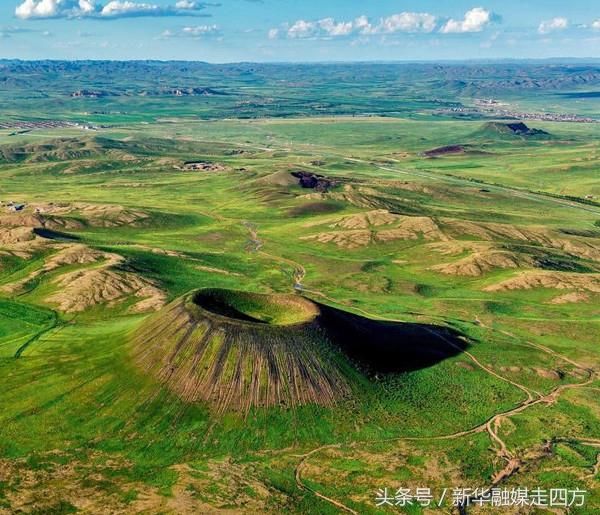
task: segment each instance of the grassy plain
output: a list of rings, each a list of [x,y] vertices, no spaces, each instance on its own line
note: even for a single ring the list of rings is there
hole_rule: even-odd
[[[600,184],[600,129],[597,123],[527,122],[553,136],[548,139],[494,136],[484,130],[485,121],[439,118],[429,113],[419,117],[329,116],[198,120],[199,99],[62,99],[69,107],[54,104],[43,112],[48,118],[72,111],[74,102],[121,110],[120,116],[94,115],[90,121],[107,124],[96,132],[70,128],[42,129],[20,134],[8,129],[0,132],[0,200],[26,204],[21,213],[2,206],[0,270],[0,513],[203,512],[224,509],[282,513],[376,513],[375,492],[378,488],[429,487],[439,494],[446,487],[529,486],[582,488],[588,491],[587,505],[569,513],[596,513],[600,506],[598,459],[600,428],[598,335],[600,331]],[[460,332],[469,344],[467,351],[418,370],[372,376],[346,364],[355,382],[352,395],[324,405],[308,403],[216,412],[210,402],[188,402],[134,360],[135,335],[162,307],[201,287],[271,294],[296,294],[373,320],[433,324]],[[326,192],[302,188],[289,172],[297,170],[320,174],[335,183]],[[244,300],[238,308],[260,319],[270,306]],[[185,161],[219,163],[221,171],[184,171]],[[424,152],[453,144],[464,147],[461,152],[430,158]],[[210,98],[208,106],[221,114],[229,97]],[[279,311],[265,315],[265,321],[284,316]],[[407,513],[424,512],[414,505]]]

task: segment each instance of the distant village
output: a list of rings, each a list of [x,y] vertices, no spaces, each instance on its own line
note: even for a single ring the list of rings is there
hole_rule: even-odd
[[[590,123],[597,123],[598,120],[588,117],[584,117],[573,114],[565,113],[535,113],[518,111],[507,108],[508,104],[499,101],[494,99],[475,99],[475,107],[459,106],[437,110],[436,113],[441,114],[462,114],[466,115],[479,114],[491,115],[498,118],[512,118],[524,120],[529,120],[559,122]]]
[[[87,130],[97,130],[101,127],[90,124],[75,122],[71,122],[59,120],[42,120],[40,121],[8,121],[0,122],[0,130],[4,129],[9,130],[26,130],[45,129],[68,128],[73,128]]]

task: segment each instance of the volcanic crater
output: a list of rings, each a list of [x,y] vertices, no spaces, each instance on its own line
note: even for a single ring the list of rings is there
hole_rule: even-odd
[[[387,374],[399,374],[431,366],[464,350],[468,344],[460,334],[449,328],[434,325],[377,321],[312,301],[298,294],[258,294],[222,289],[202,289],[179,298],[145,321],[133,336],[132,350],[135,363],[186,402],[204,402],[215,412],[237,411],[246,414],[255,408],[279,406],[286,409],[308,404],[333,406],[345,400],[361,395],[361,391]]]

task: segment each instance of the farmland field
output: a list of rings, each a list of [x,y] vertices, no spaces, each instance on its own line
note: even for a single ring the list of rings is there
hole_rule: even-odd
[[[585,504],[568,513],[592,514],[600,511],[600,101],[589,95],[579,104],[577,94],[600,88],[599,66],[522,65],[519,72],[548,85],[542,94],[509,82],[516,65],[492,65],[484,75],[466,65],[242,65],[214,66],[196,63],[76,63],[2,61],[0,156],[0,513],[332,513],[449,513],[453,509],[451,495],[436,508],[376,506],[377,490],[428,487],[438,495],[446,488],[564,488],[585,490]],[[478,99],[494,97],[529,117],[504,117],[476,108]],[[547,513],[530,506],[522,513]]]

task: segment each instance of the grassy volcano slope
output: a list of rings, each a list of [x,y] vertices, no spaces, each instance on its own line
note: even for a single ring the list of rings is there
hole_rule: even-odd
[[[263,296],[215,290],[204,290],[175,301],[142,327],[135,337],[135,360],[145,369],[153,373],[186,401],[207,401],[218,411],[229,409],[247,411],[253,406],[291,406],[310,403],[332,405],[336,400],[349,395],[350,385],[315,320],[318,311],[315,305],[299,297],[284,295]]]
[[[448,329],[420,325],[379,322],[320,305],[297,295],[262,295],[226,290],[208,289],[184,296],[165,308],[140,329],[134,337],[135,360],[141,367],[157,377],[187,402],[206,401],[219,413],[230,409],[247,412],[253,407],[280,406],[290,407],[312,403],[329,406],[353,394],[368,374],[393,373],[427,367],[459,353],[467,345]]]
[[[551,134],[543,130],[529,127],[525,123],[516,121],[512,122],[500,122],[495,121],[491,122],[488,122],[476,133],[480,136],[486,136],[492,138],[508,138],[510,139],[519,138],[548,139],[552,138]]]

